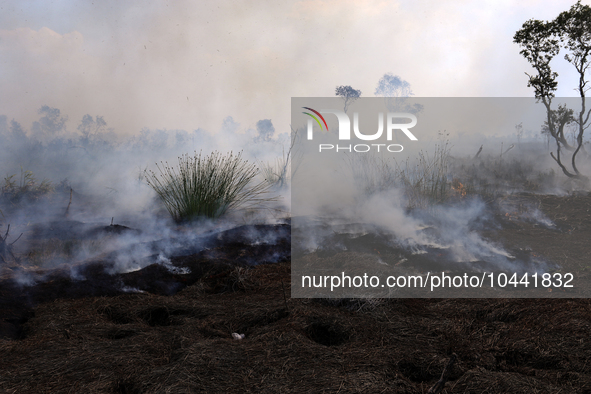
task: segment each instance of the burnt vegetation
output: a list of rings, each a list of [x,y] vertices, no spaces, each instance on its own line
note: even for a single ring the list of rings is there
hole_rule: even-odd
[[[27,195],[23,190],[18,202],[55,198],[58,216],[48,223],[31,225],[17,243],[18,230],[1,234],[6,248],[12,244],[14,257],[7,255],[0,284],[0,370],[0,391],[35,392],[46,390],[54,392],[88,391],[105,393],[162,392],[313,392],[321,389],[344,392],[514,392],[519,393],[568,391],[582,394],[591,391],[591,371],[587,361],[591,305],[587,299],[387,299],[381,298],[291,299],[291,228],[289,221],[279,224],[245,225],[226,230],[205,231],[196,237],[180,237],[191,225],[179,223],[172,253],[162,256],[163,239],[142,242],[141,250],[131,244],[126,252],[104,248],[117,240],[140,236],[143,230],[112,223],[87,223],[75,220],[87,196],[51,187],[43,193]],[[423,153],[421,167],[405,172],[404,163],[398,163],[393,178],[368,177],[368,194],[396,184],[407,192],[409,214],[432,212],[433,207],[461,205],[478,196],[485,201],[492,225],[477,230],[503,245],[521,260],[540,255],[583,278],[591,275],[588,259],[588,240],[591,235],[591,197],[585,192],[548,195],[546,187],[574,187],[551,171],[541,172],[514,155],[521,147],[492,154],[487,146],[475,157],[453,158],[442,135],[438,153]],[[353,237],[332,233],[350,252],[379,257],[385,261],[418,258],[377,233]],[[117,269],[121,257],[138,253],[136,269]],[[338,256],[341,250],[296,250],[295,254]],[[570,296],[563,289],[549,288],[535,297]],[[79,250],[97,249],[87,260],[76,260]],[[376,163],[366,163],[368,173],[379,173]],[[18,212],[16,205],[4,204],[4,212]],[[27,239],[28,251],[16,247]],[[549,221],[545,226],[536,211]],[[424,231],[438,231],[436,225]]]
[[[103,117],[86,115],[74,134],[65,129],[67,118],[56,109],[44,106],[28,134],[17,123],[0,116],[0,145],[8,164],[0,191],[0,392],[184,393],[373,392],[422,393],[591,393],[591,306],[589,288],[570,290],[550,285],[532,294],[537,298],[519,299],[522,289],[508,290],[500,300],[495,289],[482,289],[478,299],[416,298],[292,298],[291,259],[328,260],[344,270],[366,258],[389,267],[405,266],[443,270],[458,262],[450,248],[428,246],[418,252],[382,231],[320,225],[319,243],[311,247],[302,242],[309,234],[292,231],[291,218],[279,215],[264,223],[242,219],[228,218],[239,209],[275,200],[266,193],[288,188],[291,146],[278,161],[250,164],[237,155],[181,156],[177,167],[163,164],[152,173],[140,159],[147,152],[164,156],[209,138],[206,134],[147,130],[118,143]],[[590,281],[591,197],[587,190],[585,131],[590,113],[585,105],[589,8],[578,3],[552,22],[528,21],[514,37],[537,73],[528,81],[548,110],[544,132],[552,142],[552,168],[538,164],[550,153],[540,142],[525,141],[517,126],[517,144],[487,145],[462,157],[451,153],[452,143],[443,132],[432,152],[421,151],[415,162],[363,158],[349,163],[354,177],[362,182],[364,197],[398,189],[404,216],[422,221],[421,236],[443,241],[476,234],[507,251],[505,262],[544,267],[553,273],[573,273],[580,282]],[[579,73],[580,108],[553,107],[557,80],[549,62],[562,50]],[[388,72],[379,82],[376,94],[384,97],[389,107],[417,113],[423,109],[403,100],[412,94],[409,83]],[[135,186],[154,192],[148,212],[119,212],[122,216],[104,214],[126,190],[132,172]],[[101,171],[122,172],[127,168],[123,183],[97,187],[93,180]],[[273,144],[270,119],[258,123],[259,135],[251,140],[267,148]],[[345,112],[362,93],[349,86],[338,86],[334,93],[343,99]],[[460,229],[439,224],[472,209],[476,217]],[[486,270],[493,262],[480,257],[468,263]],[[45,181],[42,162],[51,173],[64,178]],[[133,220],[133,215],[145,214],[155,225]],[[108,157],[100,171],[93,166],[102,156]],[[459,296],[474,297],[473,291]]]
[[[429,299],[343,298],[291,299],[291,282],[292,236],[289,218],[274,224],[239,225],[229,229],[222,226],[220,205],[213,208],[214,225],[208,229],[206,220],[193,223],[162,209],[155,214],[164,224],[157,229],[167,235],[144,238],[152,229],[118,222],[117,216],[95,222],[82,219],[105,208],[100,198],[82,192],[75,174],[64,173],[75,180],[53,183],[25,169],[6,176],[1,193],[0,270],[0,392],[83,391],[102,393],[179,392],[314,392],[323,389],[336,392],[524,392],[591,392],[591,367],[587,363],[590,305],[587,300]],[[406,214],[429,218],[430,226],[422,231],[439,236],[437,207],[468,207],[474,198],[484,201],[487,225],[471,229],[504,246],[523,262],[543,258],[582,278],[589,277],[588,249],[591,197],[566,177],[522,159],[529,146],[523,142],[513,148],[485,146],[467,158],[451,155],[451,142],[442,134],[434,151],[420,153],[417,163],[369,161],[351,164],[371,195],[394,187],[403,191]],[[331,232],[335,240],[353,253],[379,258],[388,264],[443,264],[452,258],[442,250],[429,250],[418,256],[377,232],[355,236]],[[95,153],[92,140],[105,126],[85,118],[84,139],[72,144],[78,159]],[[313,251],[294,247],[297,256],[339,258],[342,249],[319,248]],[[288,160],[284,157],[264,179],[273,179],[283,188]],[[551,288],[536,297],[569,296],[563,289]],[[139,167],[138,183],[146,185],[146,172]],[[99,144],[103,152],[119,148]],[[51,141],[41,144],[51,155]],[[172,177],[173,186],[184,181]],[[170,192],[162,183],[162,193]],[[548,193],[560,189],[561,195]]]

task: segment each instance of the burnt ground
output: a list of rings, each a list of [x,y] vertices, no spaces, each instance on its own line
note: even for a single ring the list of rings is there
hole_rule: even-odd
[[[591,393],[591,302],[587,299],[403,299],[368,300],[290,299],[289,225],[261,226],[258,231],[281,234],[268,243],[253,244],[248,238],[250,227],[239,228],[215,237],[218,243],[204,250],[170,257],[171,266],[156,264],[125,274],[108,275],[109,257],[80,264],[74,277],[63,267],[35,274],[45,279],[29,286],[16,285],[7,275],[0,282],[0,393],[79,392],[116,393],[264,392],[368,392],[425,393],[436,383],[452,354],[458,355],[443,393]],[[577,278],[590,275],[591,195],[549,196],[517,195],[506,198],[494,213],[495,226],[484,231],[485,236],[513,250],[524,250],[560,265],[560,272],[573,272]],[[550,227],[530,218],[531,206],[537,208],[556,224]],[[191,268],[190,275],[170,268]],[[242,340],[233,339],[232,333],[245,334]]]

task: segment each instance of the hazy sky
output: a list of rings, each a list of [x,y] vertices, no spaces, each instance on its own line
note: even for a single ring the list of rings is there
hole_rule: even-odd
[[[278,133],[289,131],[290,97],[295,96],[333,96],[336,85],[350,85],[372,97],[378,81],[385,72],[391,72],[408,81],[417,97],[476,96],[534,96],[523,73],[530,69],[511,38],[527,18],[551,19],[574,4],[574,0],[423,1],[336,0],[272,1],[114,1],[108,0],[0,1],[0,113],[19,121],[27,129],[39,116],[36,111],[43,105],[58,108],[69,117],[68,129],[75,130],[84,114],[103,115],[109,126],[122,133],[137,133],[142,127],[192,130],[201,127],[215,133],[229,114],[244,128],[253,128],[259,119],[271,119]],[[564,60],[557,59],[556,67],[566,87],[559,89],[558,95],[574,96]]]

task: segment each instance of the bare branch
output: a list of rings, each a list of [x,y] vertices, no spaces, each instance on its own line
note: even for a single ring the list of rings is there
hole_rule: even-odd
[[[8,224],[7,229],[7,230],[3,239],[2,240],[2,241],[6,241],[6,240],[8,237],[10,228],[10,224]]]
[[[15,244],[21,237],[24,233],[21,233],[17,239],[7,246],[11,246]]]
[[[69,215],[69,211],[72,200],[73,189],[71,187],[70,189],[70,197],[68,205],[65,212],[64,217],[66,217],[66,219]]]
[[[457,354],[453,353],[450,359],[444,368],[444,369],[438,382],[433,386],[431,388],[426,394],[440,394],[443,389],[449,377],[452,368],[457,358]]]

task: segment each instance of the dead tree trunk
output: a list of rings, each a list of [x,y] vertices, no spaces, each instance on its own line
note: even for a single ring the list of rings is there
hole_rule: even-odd
[[[8,251],[8,245],[6,244],[6,240],[8,236],[10,227],[10,225],[9,224],[5,235],[3,238],[0,234],[0,263],[7,263],[8,255],[7,257]]]
[[[70,188],[70,195],[69,202],[66,209],[64,216],[66,218],[68,218],[69,214],[69,210],[71,205],[72,199],[73,190],[74,189]]]
[[[11,246],[18,241],[23,234],[20,234],[18,238],[9,245],[6,241],[8,237],[10,229],[10,225],[8,225],[7,230],[3,238],[0,234],[0,263],[7,264],[11,260],[18,263],[18,260],[14,254],[12,253]]]
[[[0,263],[2,263],[6,264],[6,251],[7,249],[6,244],[4,238],[0,236]]]

